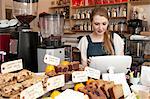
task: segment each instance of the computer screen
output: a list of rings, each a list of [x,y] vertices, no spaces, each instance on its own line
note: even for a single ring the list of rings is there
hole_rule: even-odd
[[[107,73],[109,67],[113,67],[114,68],[114,72],[117,73],[127,73],[128,69],[129,68],[131,67],[132,59],[132,57],[130,56],[115,56],[109,55],[111,56],[102,56],[90,57],[90,61],[91,60],[89,65],[90,67],[95,69],[100,70],[101,73]]]

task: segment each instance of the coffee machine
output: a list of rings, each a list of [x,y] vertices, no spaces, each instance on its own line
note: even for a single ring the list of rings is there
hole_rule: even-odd
[[[141,31],[145,31],[149,28],[148,27],[147,23],[148,25],[147,21],[145,21],[138,19],[132,19],[128,21],[128,26],[129,32],[130,34],[139,35]]]
[[[18,35],[19,33],[18,44],[18,48],[17,50],[18,58],[21,58],[23,61],[23,68],[27,69],[34,72],[37,72],[37,53],[38,37],[38,33],[36,32],[32,32],[32,30],[29,25],[32,20],[36,18],[38,6],[38,0],[13,0],[13,14],[19,21],[21,23],[17,30]]]
[[[41,38],[41,43],[37,50],[38,58],[38,72],[42,72],[44,71],[47,64],[46,65],[43,61],[45,54],[47,54],[60,58],[60,60],[64,60],[65,58],[65,49],[64,47],[61,39],[64,33],[64,16],[60,14],[55,14],[41,13],[39,16],[39,22]]]

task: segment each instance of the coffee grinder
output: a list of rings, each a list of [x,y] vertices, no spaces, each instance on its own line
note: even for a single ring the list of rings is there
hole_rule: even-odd
[[[17,32],[19,33],[18,44],[18,48],[17,55],[18,53],[18,58],[21,58],[23,60],[23,64],[24,68],[32,71],[35,72],[37,71],[37,51],[38,37],[38,33],[36,32],[32,32],[32,31],[29,24],[30,24],[31,21],[36,18],[37,13],[38,9],[38,0],[13,0],[13,12],[14,16],[18,19],[21,24],[18,28]]]
[[[43,13],[39,15],[39,23],[41,36],[42,40],[41,38],[41,45],[38,47],[37,51],[38,49],[38,72],[42,72],[44,71],[47,64],[46,65],[43,61],[45,54],[47,54],[60,58],[60,60],[64,60],[65,58],[65,50],[64,46],[62,42],[62,37],[64,33],[64,16],[60,14],[53,14]]]

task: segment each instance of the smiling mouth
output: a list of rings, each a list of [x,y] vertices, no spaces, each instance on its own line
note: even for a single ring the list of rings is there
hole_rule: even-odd
[[[102,33],[102,31],[98,31],[98,33]]]

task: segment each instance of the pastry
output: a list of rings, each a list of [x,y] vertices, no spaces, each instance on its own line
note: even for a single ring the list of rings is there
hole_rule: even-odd
[[[17,82],[21,82],[26,80],[34,76],[34,72],[33,74],[31,71],[25,69],[21,70],[21,71],[17,73],[16,78],[17,76]]]
[[[114,82],[112,81],[108,82],[106,82],[102,88],[102,89],[106,95],[108,99],[110,96],[109,91],[108,90],[114,86]]]
[[[68,66],[69,66],[69,70],[71,70],[71,69],[75,71],[78,71],[79,70],[79,66],[80,62],[76,61],[71,62]]]
[[[118,85],[115,85],[110,89],[109,90],[110,95],[111,99],[123,99],[124,98],[123,89],[121,84],[116,84]]]
[[[69,71],[63,74],[65,74],[65,82],[72,81],[72,73],[73,72]]]
[[[90,99],[107,99],[107,98],[101,89],[93,89],[92,91],[88,92],[88,95]]]
[[[56,76],[56,74],[55,70],[51,70],[51,71],[44,73],[48,76],[51,77]]]
[[[20,99],[20,93],[13,95],[11,95],[9,99]]]
[[[3,97],[11,97],[9,96],[14,95],[22,91],[23,89],[23,88],[22,84],[18,83],[15,83],[15,84],[7,86],[3,88],[2,89],[1,93]]]
[[[63,72],[67,72],[69,69],[68,65],[59,65],[55,67],[56,73]]]
[[[1,89],[6,86],[9,85],[13,84],[17,82],[16,79],[15,73],[7,73],[0,75],[0,89]]]
[[[39,82],[39,80],[35,78],[31,78],[22,82],[21,83],[23,87],[23,89],[25,89],[33,85],[33,84],[37,84],[35,83]]]

